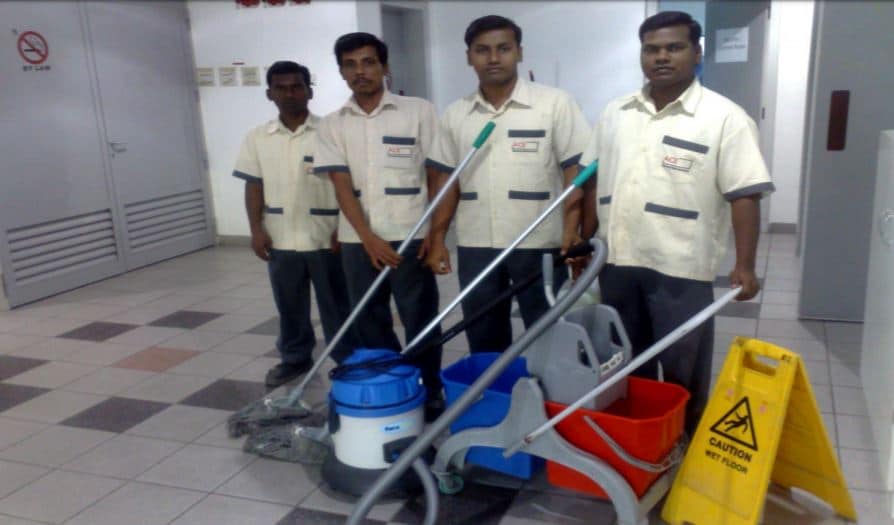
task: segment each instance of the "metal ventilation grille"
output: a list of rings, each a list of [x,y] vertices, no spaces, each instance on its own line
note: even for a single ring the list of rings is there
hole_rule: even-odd
[[[13,229],[7,231],[13,277],[16,284],[25,284],[75,271],[101,263],[115,260],[118,256],[115,239],[111,210],[100,211]]]
[[[207,227],[203,195],[201,190],[187,192],[129,204],[125,206],[128,242],[132,251],[144,250],[203,232]]]

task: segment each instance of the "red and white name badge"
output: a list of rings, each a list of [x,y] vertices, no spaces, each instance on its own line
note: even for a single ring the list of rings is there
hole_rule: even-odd
[[[535,152],[539,151],[539,141],[514,141],[511,146],[513,152]]]
[[[675,156],[667,155],[662,162],[662,166],[668,168],[680,171],[689,172],[691,169],[693,163],[692,159],[676,157]]]
[[[387,149],[387,155],[390,157],[408,158],[413,156],[413,147],[403,146],[389,146]]]

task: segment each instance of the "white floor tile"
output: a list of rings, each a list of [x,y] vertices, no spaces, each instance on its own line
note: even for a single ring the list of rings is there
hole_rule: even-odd
[[[859,374],[859,367],[855,364],[838,364],[834,363],[830,365],[832,384],[838,386],[862,387],[862,383]]]
[[[84,321],[69,319],[60,319],[56,318],[40,319],[25,319],[9,332],[19,335],[24,335],[54,337],[84,325]]]
[[[252,361],[254,357],[243,355],[212,352],[205,352],[194,357],[168,370],[166,373],[208,377],[218,379],[238,369]]]
[[[271,525],[277,523],[292,510],[292,506],[274,504],[212,494],[172,523],[170,525]]]
[[[267,372],[273,367],[280,363],[280,358],[259,357],[251,361],[245,365],[224,376],[229,379],[258,382],[264,382]]]
[[[230,413],[226,411],[207,408],[181,405],[173,405],[158,413],[127,431],[128,434],[182,442],[191,442],[226,420]]]
[[[49,468],[6,461],[0,461],[0,498],[5,497],[20,489],[50,472]]]
[[[877,450],[871,430],[870,421],[869,417],[836,414],[836,421],[837,425],[839,446],[843,448],[849,448],[865,450]]]
[[[754,337],[757,326],[757,320],[733,317],[716,316],[714,320],[715,322],[715,331],[719,333],[729,334],[733,334],[746,337]]]
[[[184,446],[180,443],[127,435],[119,435],[96,447],[92,450],[65,464],[63,469],[110,477],[131,479],[141,474]]]
[[[69,339],[51,338],[32,338],[36,340],[28,345],[9,349],[3,352],[2,341],[4,334],[0,334],[0,352],[10,355],[40,359],[59,360],[82,348],[95,344],[92,342]]]
[[[119,525],[123,524],[134,525],[166,525],[203,498],[205,494],[201,492],[135,482],[131,482],[101,500],[66,523],[66,525]]]
[[[52,467],[57,467],[69,462],[111,438],[116,434],[108,432],[61,426],[50,426],[38,433],[0,452],[0,459],[5,459]]]
[[[49,423],[57,423],[93,406],[98,403],[104,401],[108,397],[74,392],[67,392],[59,390],[54,390],[11,408],[4,412],[3,415],[16,418]]]
[[[799,300],[799,296],[798,292],[786,292],[771,290],[762,290],[762,303],[765,305],[798,305]]]
[[[202,325],[196,329],[200,331],[218,331],[238,333],[244,332],[268,320],[271,316],[261,315],[251,315],[225,314],[218,318]]]
[[[165,347],[199,351],[204,351],[221,344],[235,336],[232,332],[197,331],[190,330],[165,341]]]
[[[8,383],[37,387],[48,388],[57,388],[72,382],[97,370],[96,366],[64,362],[52,361],[36,367],[15,376],[7,380]]]
[[[210,491],[216,488],[257,458],[239,451],[223,448],[198,445],[189,445],[137,478],[142,481],[196,490]]]
[[[25,421],[8,418],[0,417],[0,450],[7,448],[39,432],[49,426],[45,423],[29,421]]]
[[[141,326],[112,338],[107,341],[113,343],[138,346],[142,349],[151,346],[163,346],[164,342],[172,338],[185,332],[183,329],[151,326]]]
[[[862,342],[863,328],[863,323],[851,323],[825,322],[827,337],[830,342],[841,343],[847,343],[858,344]]]
[[[90,364],[100,366],[108,366],[129,356],[141,350],[144,347],[140,345],[126,345],[103,342],[89,345],[68,354],[62,359],[70,362]]]
[[[175,403],[181,401],[193,393],[211,384],[215,379],[205,377],[178,375],[160,373],[120,393],[119,396],[160,402]]]
[[[11,351],[22,349],[33,346],[48,339],[46,337],[26,335],[19,335],[8,333],[0,333],[0,353],[12,355],[28,355],[28,353],[14,353]]]
[[[835,385],[833,392],[836,413],[845,415],[868,416],[868,410],[864,393],[862,388],[840,387]]]
[[[297,464],[260,458],[214,491],[215,493],[285,504],[295,504],[303,500],[318,487],[321,480],[318,468]]]
[[[83,474],[60,471],[54,471],[24,488],[0,500],[0,513],[56,524],[61,524],[122,485],[123,481]]]
[[[794,339],[779,337],[763,337],[762,339],[768,342],[799,354],[802,359],[827,362],[828,354],[825,344],[821,341],[808,339]]]
[[[64,386],[62,390],[112,396],[117,394],[146,380],[156,374],[152,372],[120,368],[106,367],[98,370]]]
[[[825,336],[822,323],[814,321],[793,321],[781,320],[761,319],[758,325],[757,334],[758,338],[767,337],[778,337],[796,339],[802,339],[815,340],[821,342],[825,342]]]
[[[840,448],[841,466],[846,480],[850,489],[857,489],[879,491],[884,490],[884,484],[879,461],[879,455],[877,451],[857,450],[845,448]]]
[[[232,438],[228,435],[227,424],[223,423],[211,429],[194,441],[195,444],[214,446],[241,450],[243,444],[244,438]]]
[[[225,353],[249,355],[256,356],[265,354],[276,348],[276,336],[251,334],[239,334],[214,347],[210,348],[210,351],[216,353]]]
[[[53,317],[57,317],[63,319],[71,319],[85,321],[92,321],[103,320],[126,310],[129,307],[122,305],[96,304],[89,303],[78,303],[69,305],[54,312]]]
[[[877,491],[851,490],[851,495],[857,510],[860,525],[894,525],[894,517],[891,516],[892,500],[892,494]]]

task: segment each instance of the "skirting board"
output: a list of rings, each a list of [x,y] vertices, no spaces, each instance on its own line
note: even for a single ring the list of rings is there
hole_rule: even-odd
[[[251,246],[251,236],[235,235],[218,235],[216,239],[216,244],[220,246]]]
[[[768,233],[783,234],[793,234],[797,233],[797,224],[793,223],[770,223],[768,227]]]

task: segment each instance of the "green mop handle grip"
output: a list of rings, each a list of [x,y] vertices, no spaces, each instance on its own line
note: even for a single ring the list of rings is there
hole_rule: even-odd
[[[592,176],[596,174],[598,170],[598,159],[596,159],[581,171],[578,175],[573,181],[572,184],[578,188],[582,187],[585,182]]]
[[[472,146],[476,149],[480,149],[481,147],[488,138],[496,126],[496,125],[493,121],[489,121],[484,127],[481,131],[478,136],[475,140]]]

